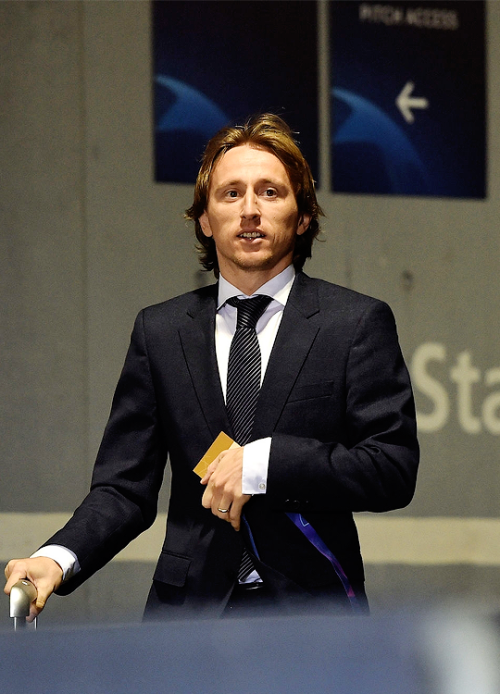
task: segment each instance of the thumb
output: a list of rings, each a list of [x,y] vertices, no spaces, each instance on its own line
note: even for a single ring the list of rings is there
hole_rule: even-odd
[[[48,599],[57,588],[59,583],[59,581],[44,579],[37,579],[35,585],[37,592],[36,598],[30,607],[30,615],[27,621],[32,621],[44,608]]]

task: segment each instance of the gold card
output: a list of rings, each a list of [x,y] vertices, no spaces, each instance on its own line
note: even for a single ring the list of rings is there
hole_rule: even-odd
[[[239,446],[236,442],[223,432],[221,432],[216,438],[205,454],[193,470],[202,479],[206,473],[208,467],[221,452],[234,448],[238,448]]]

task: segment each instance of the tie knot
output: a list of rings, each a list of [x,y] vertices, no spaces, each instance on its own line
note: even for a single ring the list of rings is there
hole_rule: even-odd
[[[235,297],[228,299],[226,303],[237,308],[237,329],[244,327],[255,329],[256,324],[268,305],[272,301],[271,297],[263,295],[258,295],[249,299],[238,299]]]

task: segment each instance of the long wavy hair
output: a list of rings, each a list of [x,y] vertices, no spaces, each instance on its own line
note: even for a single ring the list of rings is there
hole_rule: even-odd
[[[200,262],[207,271],[213,270],[217,278],[219,270],[215,243],[213,238],[204,235],[199,220],[207,208],[211,175],[220,157],[229,150],[238,146],[249,145],[264,149],[275,155],[283,164],[288,174],[296,198],[299,214],[311,216],[307,230],[296,238],[293,262],[296,271],[301,270],[307,258],[311,257],[313,241],[319,233],[319,218],[323,213],[317,201],[313,178],[308,164],[299,148],[287,123],[277,115],[266,113],[251,117],[244,125],[224,127],[210,140],[205,149],[195,186],[193,204],[185,213],[186,219],[194,221]]]

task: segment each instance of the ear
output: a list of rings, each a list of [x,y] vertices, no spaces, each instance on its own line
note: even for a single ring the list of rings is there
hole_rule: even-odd
[[[199,222],[202,229],[203,234],[208,237],[212,237],[213,235],[206,211],[204,211],[202,215],[199,218]]]
[[[309,226],[311,219],[311,215],[305,214],[303,214],[299,221],[299,222],[297,230],[297,235],[301,235],[306,232]]]

